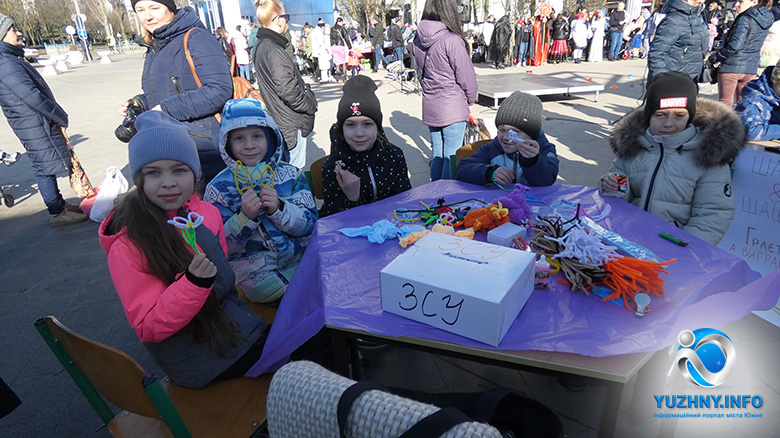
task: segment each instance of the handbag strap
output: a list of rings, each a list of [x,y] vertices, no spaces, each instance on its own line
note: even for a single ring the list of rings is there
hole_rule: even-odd
[[[454,408],[443,408],[424,418],[417,423],[398,438],[423,438],[438,437],[460,424],[473,421],[460,411]]]
[[[384,387],[373,382],[367,381],[359,381],[347,388],[342,394],[339,399],[337,407],[337,419],[340,437],[347,438],[347,418],[352,406],[357,398],[363,393],[370,390],[384,390]]]
[[[196,28],[194,27],[188,30],[185,34],[183,41],[183,45],[185,53],[185,56],[190,67],[193,76],[198,87],[198,88],[202,88],[202,83],[200,80],[195,68],[193,59],[190,51],[188,45],[188,41],[190,33]],[[217,121],[221,123],[221,115],[218,113],[213,116],[217,119]]]

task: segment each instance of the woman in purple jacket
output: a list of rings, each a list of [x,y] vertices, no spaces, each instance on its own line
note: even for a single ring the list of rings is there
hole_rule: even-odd
[[[454,0],[427,0],[414,44],[414,55],[422,76],[423,94],[423,122],[430,128],[433,157],[431,164],[431,181],[450,177],[449,157],[462,145],[466,124],[469,114],[469,106],[475,103],[477,96],[477,88],[476,75],[462,33],[462,28]]]

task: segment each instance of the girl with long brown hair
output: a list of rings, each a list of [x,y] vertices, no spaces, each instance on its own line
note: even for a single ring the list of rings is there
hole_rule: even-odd
[[[261,357],[268,326],[238,299],[234,274],[227,260],[227,249],[221,216],[217,208],[201,200],[195,193],[196,182],[202,177],[195,143],[184,126],[161,111],[146,111],[135,120],[138,132],[129,142],[129,165],[136,187],[124,196],[100,228],[100,242],[107,254],[111,276],[129,322],[157,364],[177,384],[189,387],[201,387],[215,380],[240,377]]]

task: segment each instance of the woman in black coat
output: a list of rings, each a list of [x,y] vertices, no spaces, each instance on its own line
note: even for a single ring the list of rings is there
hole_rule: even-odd
[[[283,35],[289,28],[287,22],[289,15],[285,13],[284,6],[277,0],[256,0],[259,27],[253,63],[257,73],[258,89],[268,107],[268,111],[281,131],[284,141],[289,152],[283,160],[301,169],[305,166],[307,137],[313,130],[315,113],[317,109],[317,102],[313,93],[303,81],[297,65],[285,50],[288,41]]]
[[[756,78],[762,45],[774,21],[774,17],[768,6],[772,5],[770,0],[739,0],[736,4],[738,15],[733,26],[729,30],[723,48],[710,56],[707,62],[711,64],[720,62],[721,64],[718,74],[718,81],[719,101],[732,107],[736,94],[737,104],[741,98],[741,91],[747,83]]]
[[[0,105],[10,126],[25,148],[33,166],[39,190],[49,213],[52,226],[66,225],[84,221],[88,218],[77,206],[66,203],[59,190],[56,177],[67,173],[70,169],[70,154],[65,137],[61,129],[68,126],[68,115],[56,101],[49,87],[40,75],[24,58],[21,35],[16,29],[12,20],[7,16],[0,14],[0,34],[2,38],[0,45]]]

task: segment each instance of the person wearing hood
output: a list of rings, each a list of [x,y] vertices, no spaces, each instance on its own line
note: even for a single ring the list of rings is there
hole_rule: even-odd
[[[601,179],[599,190],[603,195],[619,197],[703,240],[715,245],[723,238],[735,214],[735,205],[731,187],[730,164],[745,144],[745,129],[739,116],[728,106],[716,101],[697,97],[698,87],[686,72],[666,72],[656,76],[648,88],[644,106],[634,110],[615,123],[609,142],[616,155],[608,174]]]
[[[776,66],[767,67],[759,78],[748,83],[742,90],[742,99],[735,109],[741,115],[747,131],[747,140],[754,141],[776,140],[780,139],[780,60]]]
[[[280,300],[300,261],[318,216],[315,203],[302,172],[294,166],[281,161],[285,141],[274,120],[263,109],[258,99],[234,99],[227,102],[222,112],[223,117],[220,132],[220,152],[227,167],[210,182],[204,191],[204,200],[219,208],[224,225],[230,264],[236,276],[236,283],[251,301],[259,303],[274,303]]]
[[[130,0],[142,27],[142,35],[138,43],[146,48],[141,84],[143,93],[138,96],[143,104],[144,109],[161,110],[175,119],[184,122],[196,142],[204,178],[207,182],[224,167],[217,148],[217,139],[219,131],[219,122],[216,117],[226,101],[232,97],[233,87],[229,66],[219,42],[206,29],[192,7],[177,8],[173,0]],[[125,117],[129,100],[121,106],[119,112]],[[191,55],[196,78],[188,62],[186,51]],[[183,41],[188,34],[186,49]]]
[[[738,15],[733,26],[728,31],[723,48],[708,57],[707,62],[711,64],[721,63],[718,72],[718,92],[720,101],[730,106],[734,104],[735,96],[738,103],[741,98],[741,91],[748,82],[756,78],[762,45],[774,21],[774,17],[769,8],[772,0],[737,0],[737,7]]]
[[[320,214],[324,217],[358,206],[374,202],[411,189],[405,157],[402,150],[388,141],[382,128],[383,118],[380,103],[375,93],[377,87],[373,80],[364,75],[358,75],[348,80],[343,87],[343,95],[338,105],[337,114],[337,122],[330,128],[331,153],[322,166],[322,176],[324,201]]]
[[[420,72],[423,91],[422,108],[423,123],[428,126],[430,132],[433,154],[430,171],[432,181],[451,178],[449,160],[463,144],[463,139],[470,111],[469,107],[476,102],[478,89],[475,71],[462,32],[460,19],[454,2],[450,0],[427,0],[423,12],[414,43],[414,56]]]
[[[664,17],[657,26],[648,55],[648,86],[656,74],[669,71],[680,71],[688,74],[695,81],[701,73],[709,41],[709,31],[701,13],[703,0],[670,0],[661,11]]]
[[[255,0],[258,22],[260,26],[257,32],[257,42],[253,61],[258,83],[257,88],[266,104],[270,115],[276,122],[283,136],[287,150],[283,152],[283,160],[301,169],[305,166],[306,158],[307,136],[312,132],[318,104],[315,95],[301,77],[297,63],[292,60],[291,53],[284,49],[290,43],[283,35],[289,28],[288,21],[290,17],[285,11],[283,4],[277,0]]]
[[[84,221],[88,218],[77,205],[67,203],[60,192],[57,183],[57,175],[66,175],[71,168],[70,152],[61,127],[68,127],[68,115],[56,101],[52,92],[41,75],[24,58],[21,35],[10,17],[0,13],[0,106],[10,126],[27,152],[35,173],[38,190],[47,208],[51,225],[56,226],[73,224]],[[5,163],[9,165],[16,161],[13,155],[2,153]]]

